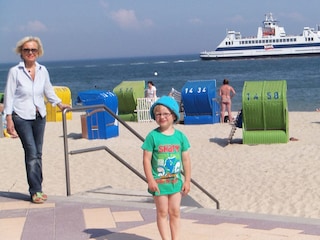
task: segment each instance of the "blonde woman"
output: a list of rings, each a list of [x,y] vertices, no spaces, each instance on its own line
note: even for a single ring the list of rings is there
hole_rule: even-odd
[[[42,150],[44,133],[46,121],[46,108],[44,98],[45,96],[50,103],[57,106],[62,110],[71,106],[62,104],[60,100],[55,93],[49,78],[49,74],[45,66],[41,65],[37,62],[38,57],[43,56],[43,49],[41,41],[38,37],[25,37],[18,42],[16,48],[16,53],[19,54],[22,60],[19,64],[11,68],[8,74],[5,92],[4,103],[5,108],[4,113],[6,117],[7,125],[7,130],[9,134],[13,134],[17,133],[21,141],[24,151],[25,157],[26,173],[32,203],[42,203],[47,200],[47,195],[42,192],[42,183],[43,179],[42,172]]]

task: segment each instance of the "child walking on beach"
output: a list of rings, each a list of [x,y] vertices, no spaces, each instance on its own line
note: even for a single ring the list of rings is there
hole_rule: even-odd
[[[162,239],[165,240],[171,239],[175,240],[180,239],[180,207],[182,195],[186,195],[190,191],[191,171],[191,167],[189,151],[190,144],[186,136],[180,131],[174,128],[173,124],[179,120],[179,107],[176,101],[171,96],[163,96],[154,103],[150,110],[151,117],[156,121],[158,127],[150,132],[147,136],[142,146],[143,152],[143,165],[148,184],[148,192],[154,196],[157,214],[157,226]],[[183,182],[181,171],[184,173],[184,180]]]

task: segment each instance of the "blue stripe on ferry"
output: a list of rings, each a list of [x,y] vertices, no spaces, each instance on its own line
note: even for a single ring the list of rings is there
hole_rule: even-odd
[[[251,46],[235,47],[221,48],[217,48],[216,51],[222,51],[247,50],[264,50],[264,45],[258,45],[260,46],[255,45],[257,46]],[[320,45],[320,43],[306,43],[304,44],[299,44],[281,45],[272,45],[274,49],[279,48],[283,49],[286,48],[291,48],[308,47],[319,47]]]

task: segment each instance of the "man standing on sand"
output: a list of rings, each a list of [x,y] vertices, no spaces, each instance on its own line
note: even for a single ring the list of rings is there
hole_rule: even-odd
[[[227,110],[228,114],[229,122],[233,121],[231,110],[232,101],[231,100],[235,95],[236,93],[233,87],[229,85],[229,81],[228,79],[224,79],[223,81],[223,85],[220,87],[219,94],[221,98],[221,109],[220,122],[223,123],[224,121],[225,110],[226,112]]]

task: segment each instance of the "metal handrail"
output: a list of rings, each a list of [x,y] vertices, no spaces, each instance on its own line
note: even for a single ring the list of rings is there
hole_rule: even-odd
[[[105,146],[101,146],[99,147],[82,149],[69,152],[68,146],[67,129],[67,122],[66,113],[71,111],[76,112],[82,111],[90,109],[96,109],[103,110],[107,112],[116,119],[125,127],[138,138],[143,142],[145,139],[129,125],[115,114],[112,110],[103,104],[98,104],[100,105],[83,106],[72,108],[68,108],[63,110],[62,115],[63,132],[64,146],[65,168],[66,180],[66,184],[67,196],[71,196],[70,175],[69,154],[77,154],[101,150],[105,150],[133,172],[139,177],[146,182],[147,182],[146,178],[139,172],[130,165],[124,160],[107,147]],[[216,203],[216,208],[220,210],[220,205],[219,201],[195,181],[191,177],[191,183],[193,184],[205,194],[212,200]],[[185,174],[182,172],[183,176]]]

